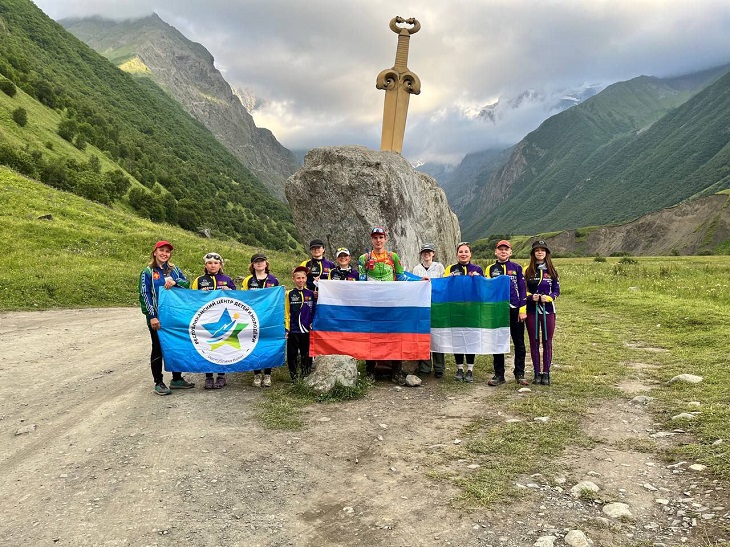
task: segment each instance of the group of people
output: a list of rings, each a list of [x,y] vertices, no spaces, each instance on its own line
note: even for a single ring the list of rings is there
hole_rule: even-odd
[[[529,385],[525,375],[525,326],[528,333],[531,357],[534,371],[533,384],[550,385],[553,334],[555,329],[555,301],[560,293],[558,274],[550,258],[550,251],[545,241],[539,240],[532,244],[529,264],[524,272],[521,266],[511,260],[512,248],[508,240],[500,240],[495,249],[496,261],[488,267],[486,276],[491,278],[503,275],[510,277],[510,334],[515,349],[514,376],[519,385]],[[326,258],[323,240],[315,239],[310,242],[310,257],[292,271],[293,288],[286,291],[285,312],[286,359],[292,383],[311,372],[312,359],[309,355],[309,336],[316,307],[319,279],[354,281],[362,280],[404,281],[407,277],[397,253],[386,249],[387,234],[383,227],[375,226],[370,233],[372,249],[360,256],[356,267],[352,266],[349,248],[341,247],[336,250],[336,263]],[[160,395],[169,395],[172,389],[190,389],[196,385],[184,379],[181,372],[173,372],[169,388],[163,381],[163,360],[159,337],[158,299],[160,290],[177,287],[198,290],[236,290],[235,282],[223,272],[224,260],[218,253],[209,253],[203,256],[204,273],[190,282],[178,267],[170,262],[174,247],[167,241],[157,241],[147,267],[141,272],[139,280],[140,306],[146,318],[152,342],[150,365],[155,386],[153,391]],[[457,244],[457,262],[446,267],[435,260],[436,250],[434,244],[426,243],[421,246],[419,263],[411,273],[424,279],[462,275],[485,276],[484,269],[471,262],[472,248],[468,242]],[[251,258],[248,275],[241,282],[241,290],[255,290],[278,286],[280,281],[270,272],[270,265],[264,253],[255,253]],[[455,354],[456,381],[474,382],[475,354]],[[445,372],[445,354],[432,352],[430,360],[418,361],[418,374],[427,375],[433,370],[435,378],[442,378]],[[505,355],[494,355],[494,376],[487,382],[491,387],[505,384]],[[226,374],[206,373],[204,389],[222,389],[226,384]],[[271,368],[254,371],[253,386],[271,387]],[[404,383],[401,361],[389,361],[388,365],[393,381]],[[365,374],[373,378],[378,362],[367,360]]]

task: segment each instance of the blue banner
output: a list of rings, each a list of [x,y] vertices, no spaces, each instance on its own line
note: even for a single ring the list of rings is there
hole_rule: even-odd
[[[262,290],[244,291],[216,290],[212,291],[178,290],[160,290],[159,309],[160,330],[159,335],[163,353],[165,369],[173,372],[220,373],[249,371],[282,366],[285,362],[284,287],[278,286]]]

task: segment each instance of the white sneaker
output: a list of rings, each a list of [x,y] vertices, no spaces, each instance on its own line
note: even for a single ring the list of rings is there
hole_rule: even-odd
[[[262,375],[260,374],[255,374],[253,384],[254,387],[261,387],[262,383]]]
[[[266,387],[271,387],[272,384],[270,375],[264,375],[263,382],[263,386]]]

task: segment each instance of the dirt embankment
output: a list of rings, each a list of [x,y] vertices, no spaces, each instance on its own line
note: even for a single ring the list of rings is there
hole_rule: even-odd
[[[364,400],[332,405],[312,405],[304,411],[305,428],[300,432],[265,431],[256,419],[263,391],[250,385],[250,375],[231,375],[231,383],[224,390],[204,391],[196,374],[197,388],[164,397],[154,396],[148,364],[149,337],[138,309],[96,309],[4,314],[0,316],[0,492],[3,505],[0,535],[1,545],[188,545],[199,546],[222,545],[476,545],[531,546],[540,536],[554,536],[559,546],[570,529],[579,528],[598,545],[707,545],[703,536],[716,537],[715,524],[730,519],[727,491],[681,464],[671,469],[649,452],[618,448],[616,442],[646,439],[654,427],[645,409],[624,402],[587,419],[586,430],[600,440],[593,450],[569,450],[558,464],[559,473],[518,478],[516,487],[525,494],[516,501],[489,509],[471,507],[457,500],[460,492],[451,481],[432,477],[478,471],[456,439],[477,415],[505,421],[511,417],[495,405],[492,388],[485,386],[487,371],[477,370],[479,382],[456,392],[441,387],[445,380],[426,379],[422,388],[402,389],[379,382]],[[634,517],[615,520],[602,515],[600,504],[570,496],[570,488],[584,478],[599,484],[602,496],[627,502]],[[639,374],[630,389],[646,389]],[[516,383],[502,387],[518,395]],[[604,417],[615,416],[608,426]]]
[[[586,237],[581,237],[575,230],[565,231],[548,240],[553,252],[608,256],[613,253],[624,252],[635,255],[660,256],[676,253],[684,255],[696,254],[711,250],[730,237],[730,195],[717,194],[643,216],[631,222],[615,226],[606,226],[594,230]]]

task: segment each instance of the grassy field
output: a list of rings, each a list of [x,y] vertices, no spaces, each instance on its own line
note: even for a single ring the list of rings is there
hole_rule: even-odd
[[[730,329],[730,264],[726,257],[609,258],[604,263],[589,259],[556,259],[562,286],[555,341],[554,384],[528,398],[515,398],[512,390],[495,390],[496,402],[509,413],[527,418],[519,424],[497,424],[488,417],[477,419],[463,434],[463,449],[481,465],[478,473],[451,478],[460,483],[469,499],[484,504],[514,494],[514,476],[534,471],[535,459],[509,457],[515,454],[541,454],[539,464],[549,469],[551,459],[569,446],[590,446],[593,441],[581,433],[580,422],[588,409],[607,401],[627,398],[616,386],[634,372],[630,365],[638,361],[650,365],[644,370],[660,383],[651,392],[654,417],[669,429],[679,426],[693,434],[694,442],[679,446],[670,456],[705,463],[717,477],[730,481],[727,429],[730,418],[730,369],[726,366]],[[202,254],[215,249],[227,259],[226,272],[233,276],[244,274],[254,249],[235,242],[201,238],[175,227],[153,224],[120,210],[110,209],[26,179],[0,167],[0,246],[0,307],[2,311],[101,306],[134,306],[137,302],[137,278],[156,239],[168,239],[176,245],[174,260],[191,277],[199,272]],[[266,427],[292,429],[302,428],[299,409],[317,400],[299,386],[292,390],[281,383],[280,388],[271,390],[260,413]],[[288,272],[303,257],[292,254],[269,252],[274,273]],[[688,372],[705,378],[701,384],[667,383],[674,375]],[[446,378],[439,388],[456,394],[469,387]],[[699,409],[697,420],[672,422],[673,415]],[[491,357],[477,356],[478,370],[491,370]],[[532,421],[536,416],[551,416],[547,424]],[[38,220],[38,216],[53,214],[53,220]],[[700,409],[687,405],[693,400],[701,403]],[[356,397],[368,388],[360,385]],[[643,448],[654,451],[652,443]]]

